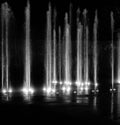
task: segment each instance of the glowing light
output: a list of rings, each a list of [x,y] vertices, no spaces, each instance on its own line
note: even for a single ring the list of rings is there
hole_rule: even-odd
[[[88,92],[88,87],[87,86],[84,88],[86,92],[87,90]]]
[[[98,88],[96,91],[97,92],[99,92]]]
[[[53,80],[52,82],[53,84],[57,84],[57,81]]]
[[[80,89],[82,92],[84,88],[82,87],[80,87]]]
[[[29,93],[33,94],[34,93],[34,89],[33,88],[29,88]]]
[[[78,92],[75,91],[72,93],[76,94]]]
[[[120,81],[118,79],[117,83],[120,84]]]
[[[7,89],[9,90],[5,89],[2,89],[2,93],[4,94],[8,93],[12,93],[13,92],[12,88]]]
[[[67,81],[63,82],[67,85],[71,85],[71,82]]]
[[[23,88],[22,91],[24,94],[33,94],[34,93],[34,89],[32,88]]]
[[[80,86],[80,82],[76,82],[76,85],[79,86]]]
[[[61,80],[59,83],[61,86],[63,84]]]
[[[116,91],[115,87],[113,90],[114,91]]]
[[[43,89],[44,93],[46,90],[45,86]]]
[[[63,85],[62,90],[63,91],[67,90],[66,89]]]
[[[95,87],[99,86],[97,85],[99,84],[95,83]]]
[[[9,88],[8,92],[11,93],[13,92],[12,88]]]
[[[47,94],[49,94],[51,92],[51,88],[50,87],[46,89]]]
[[[2,93],[4,94],[8,91],[6,89],[2,89]]]
[[[69,87],[67,87],[66,90],[68,93],[70,92],[71,88]]]

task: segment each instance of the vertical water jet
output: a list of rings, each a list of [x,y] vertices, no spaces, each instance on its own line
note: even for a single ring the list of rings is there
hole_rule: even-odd
[[[62,70],[62,56],[61,52],[62,54],[61,45],[62,47],[61,40],[61,27],[59,25],[59,32],[58,30],[59,34],[59,55],[58,53],[59,59],[59,67],[58,65],[59,69],[58,67],[59,73],[59,83],[62,84],[62,74],[61,76]]]
[[[51,24],[52,26],[51,17],[51,5],[49,2],[49,10],[47,12],[47,20],[46,35],[46,56],[45,60],[46,64],[45,62],[46,65],[45,66],[46,70],[45,68],[46,72],[46,80],[45,78],[46,82],[46,85],[44,89],[47,93],[47,94],[51,94],[50,93],[52,89],[52,84],[51,86],[52,78],[52,28]]]
[[[77,73],[76,76],[76,81],[78,92],[80,88],[79,88],[82,82],[82,32],[83,28],[79,20],[80,9],[79,11],[78,9],[77,14],[77,58],[76,73]]]
[[[52,56],[53,54],[52,65],[52,69],[53,67],[52,72],[53,76],[52,77],[52,82],[54,85],[54,87],[57,83],[57,78],[56,65],[56,55],[57,57],[56,52],[56,17],[57,13],[56,15],[56,10],[54,10],[54,21],[53,34],[53,52]]]
[[[9,42],[8,44],[9,40],[9,26],[11,14],[11,10],[8,4],[6,3],[8,2],[4,3],[1,5],[1,38],[2,40],[1,45],[2,43],[1,48],[2,46],[1,51],[1,58],[2,62],[1,65],[2,69],[1,67],[2,73],[2,91],[3,93],[10,92],[11,94],[12,90],[9,82]]]
[[[88,49],[88,34],[89,36],[88,32],[89,34],[87,23],[87,11],[86,8],[83,12],[84,22],[84,35],[83,33],[84,37],[84,84],[85,86],[89,84],[89,62]]]
[[[94,25],[93,30],[94,43],[93,44],[94,49],[93,47],[93,57],[94,71],[94,89],[96,92],[97,88],[97,83],[98,85],[97,76],[97,68],[98,60],[97,56],[98,58],[98,53],[97,48],[98,50],[97,45],[97,32],[98,24],[97,11],[95,13]]]
[[[118,33],[118,42],[117,55],[117,70],[116,68],[117,72],[117,82],[120,83],[120,33]]]
[[[27,5],[25,9],[25,58],[24,71],[25,69],[24,74],[25,72],[24,77],[24,83],[23,90],[22,90],[25,94],[32,93],[34,92],[33,88],[31,86],[31,52],[30,37],[30,5],[29,0],[27,1]]]
[[[110,17],[111,15],[111,71],[112,69],[111,74],[111,89],[110,90],[114,91],[114,35],[113,37],[114,31],[114,19],[113,15],[114,16],[112,11]]]
[[[68,15],[66,12],[65,17],[65,84],[68,85],[70,84],[71,80],[71,74],[70,65],[71,67],[70,62],[70,53],[71,49],[70,36],[70,27],[68,23]]]

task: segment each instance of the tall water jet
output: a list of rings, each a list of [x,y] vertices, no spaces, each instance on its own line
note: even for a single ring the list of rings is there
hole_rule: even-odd
[[[79,88],[82,82],[82,32],[83,28],[79,20],[79,16],[80,10],[78,10],[77,13],[77,63],[76,67],[77,65],[76,70],[76,74],[77,72],[76,78],[76,82],[78,90],[79,92]]]
[[[118,42],[117,55],[118,59],[117,57],[117,82],[120,83],[120,33],[118,33]]]
[[[2,33],[1,37],[2,41],[2,46],[1,44],[2,48],[1,55],[2,53],[1,57],[2,63],[1,62],[2,72],[2,92],[4,93],[8,92],[12,92],[12,90],[9,83],[9,50],[8,46],[9,38],[8,40],[9,34],[9,25],[11,14],[11,10],[8,5],[7,3],[3,3],[1,6],[1,26],[2,30],[1,33],[2,31],[1,35]]]
[[[29,0],[27,2],[27,7],[25,9],[25,63],[24,68],[25,72],[24,77],[24,86],[22,91],[26,94],[31,93],[33,93],[34,90],[32,89],[31,84],[31,52],[30,54],[31,50],[30,47],[31,49],[30,42],[30,5]]]
[[[86,86],[89,82],[89,66],[88,57],[89,59],[88,54],[88,32],[87,19],[86,14],[87,16],[87,12],[86,8],[83,12],[84,20],[84,35],[83,33],[84,37],[84,85]]]
[[[65,72],[64,81],[64,85],[66,86],[66,90],[70,91],[68,90],[70,90],[71,80],[71,62],[70,64],[71,60],[71,56],[70,53],[71,49],[70,36],[70,25],[68,23],[68,15],[66,12],[65,17],[65,61],[64,59],[65,63],[64,65],[65,69],[64,67]]]
[[[57,13],[56,15],[56,10],[54,10],[54,22],[53,35],[53,55],[52,53],[53,57],[52,63],[53,61],[52,65],[52,69],[53,67],[52,72],[53,76],[52,77],[52,82],[54,85],[55,87],[57,83],[57,77],[56,73],[57,75],[56,68],[56,17]]]
[[[51,19],[51,6],[49,3],[49,10],[47,12],[47,22],[46,37],[46,59],[45,60],[46,64],[45,62],[46,66],[45,64],[46,72],[46,85],[44,89],[45,92],[47,92],[47,94],[51,94],[50,93],[52,89],[52,83],[51,85],[52,79],[52,28],[51,24],[52,26]]]
[[[114,91],[115,90],[114,85],[114,36],[113,38],[114,30],[114,22],[113,13],[112,11],[110,17],[111,15],[111,71],[112,69],[111,74],[111,89],[109,90]]]
[[[97,48],[98,50],[97,45],[97,32],[98,24],[97,11],[95,13],[94,25],[93,30],[94,43],[93,44],[94,49],[93,47],[93,57],[94,71],[94,89],[96,92],[98,84],[97,75],[97,68],[98,60],[97,62],[98,58],[96,57],[98,57],[97,53],[98,54]]]
[[[59,59],[58,58],[59,62],[59,67],[58,65],[59,69],[58,67],[59,75],[59,83],[62,84],[62,74],[61,76],[62,72],[62,56],[61,52],[62,54],[61,45],[62,47],[61,40],[61,27],[59,27],[59,32],[58,30],[59,34],[59,53],[58,51],[59,55],[58,53]]]

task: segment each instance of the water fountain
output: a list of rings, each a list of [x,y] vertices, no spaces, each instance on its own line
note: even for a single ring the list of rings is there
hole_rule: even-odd
[[[46,74],[46,82],[45,80],[46,84],[45,87],[42,89],[46,92],[48,93],[46,94],[50,94],[52,90],[52,84],[51,86],[52,80],[52,36],[51,38],[52,34],[52,28],[51,24],[52,26],[51,17],[51,6],[49,3],[49,10],[47,12],[47,24],[46,35],[47,33],[46,38],[46,59],[45,60],[46,64],[45,62]]]
[[[111,86],[110,91],[115,91],[116,90],[114,84],[114,19],[113,15],[114,16],[112,11],[110,17],[111,15],[111,43],[112,41],[111,46],[111,71],[112,69],[111,74]]]
[[[53,34],[53,45],[52,58],[52,69],[53,67],[52,72],[52,87],[54,89],[52,89],[54,93],[56,90],[57,78],[56,65],[56,56],[57,58],[56,51],[56,18],[57,14],[55,9],[54,11],[54,21]]]
[[[28,0],[27,5],[27,6],[25,10],[25,63],[24,68],[25,72],[24,77],[24,83],[23,90],[22,88],[23,93],[27,94],[31,94],[35,91],[34,90],[31,86],[31,55],[30,51],[31,53],[30,47],[31,49],[30,42],[30,4]]]
[[[12,89],[10,85],[9,74],[9,42],[8,44],[9,40],[9,25],[11,14],[11,10],[7,3],[3,3],[1,6],[1,27],[2,29],[1,33],[2,31],[1,35],[2,33],[1,39],[2,37],[2,47],[1,51],[2,49],[1,55],[2,53],[1,57],[2,63],[1,62],[2,72],[2,93],[11,93],[12,91]]]
[[[65,37],[64,35],[65,38],[65,42],[64,40],[65,44],[65,49],[64,53],[65,51],[64,56],[65,56],[64,59],[64,86],[62,87],[65,87],[65,91],[69,93],[71,88],[70,89],[71,83],[71,53],[70,55],[71,49],[71,45],[70,40],[71,42],[70,37],[70,25],[68,23],[68,15],[66,12],[65,17]]]
[[[119,69],[120,65],[120,34],[118,32],[118,42],[117,46],[118,44],[117,55],[117,70],[116,68],[117,72],[117,78],[116,82],[119,83],[120,83],[120,67]]]
[[[77,63],[76,67],[77,65],[76,69],[77,68],[76,72],[77,70],[76,80],[77,90],[78,94],[82,88],[81,89],[81,85],[83,81],[81,80],[83,80],[82,77],[82,37],[83,27],[79,21],[79,17],[80,11],[78,8],[77,15]]]
[[[84,79],[83,84],[83,88],[87,93],[90,85],[89,78],[89,54],[88,56],[89,50],[89,44],[88,46],[89,38],[89,33],[87,21],[87,10],[85,9],[84,8],[83,15],[84,22],[83,27],[83,43],[84,41],[83,46],[83,56],[84,54],[83,61],[83,65],[84,63],[83,68],[83,81]]]
[[[93,30],[94,41],[93,45],[94,43],[93,48],[94,46],[93,53],[93,57],[94,71],[94,91],[97,92],[98,90],[97,86],[98,87],[97,73],[98,69],[97,71],[98,59],[98,53],[97,48],[98,50],[97,43],[97,32],[98,24],[97,11],[95,13],[94,25]]]

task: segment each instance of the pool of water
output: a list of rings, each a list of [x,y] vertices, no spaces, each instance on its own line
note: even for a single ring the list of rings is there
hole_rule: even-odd
[[[107,120],[111,123],[112,122],[119,123],[120,119],[120,93],[119,89],[120,87],[118,87],[117,91],[113,93],[109,92],[110,93],[99,93],[95,95],[94,94],[86,95],[78,95],[74,94],[70,95],[59,95],[47,96],[42,93],[38,92],[33,93],[35,94],[30,95],[26,95],[22,93],[18,92],[14,92],[8,95],[0,94],[1,99],[0,100],[0,114],[1,118],[19,119],[20,118],[26,119],[30,119],[46,121],[46,119],[50,120],[51,122],[57,120],[58,123],[59,119],[61,121],[68,120],[83,122],[90,122],[94,123],[99,122],[104,123],[106,119]]]

